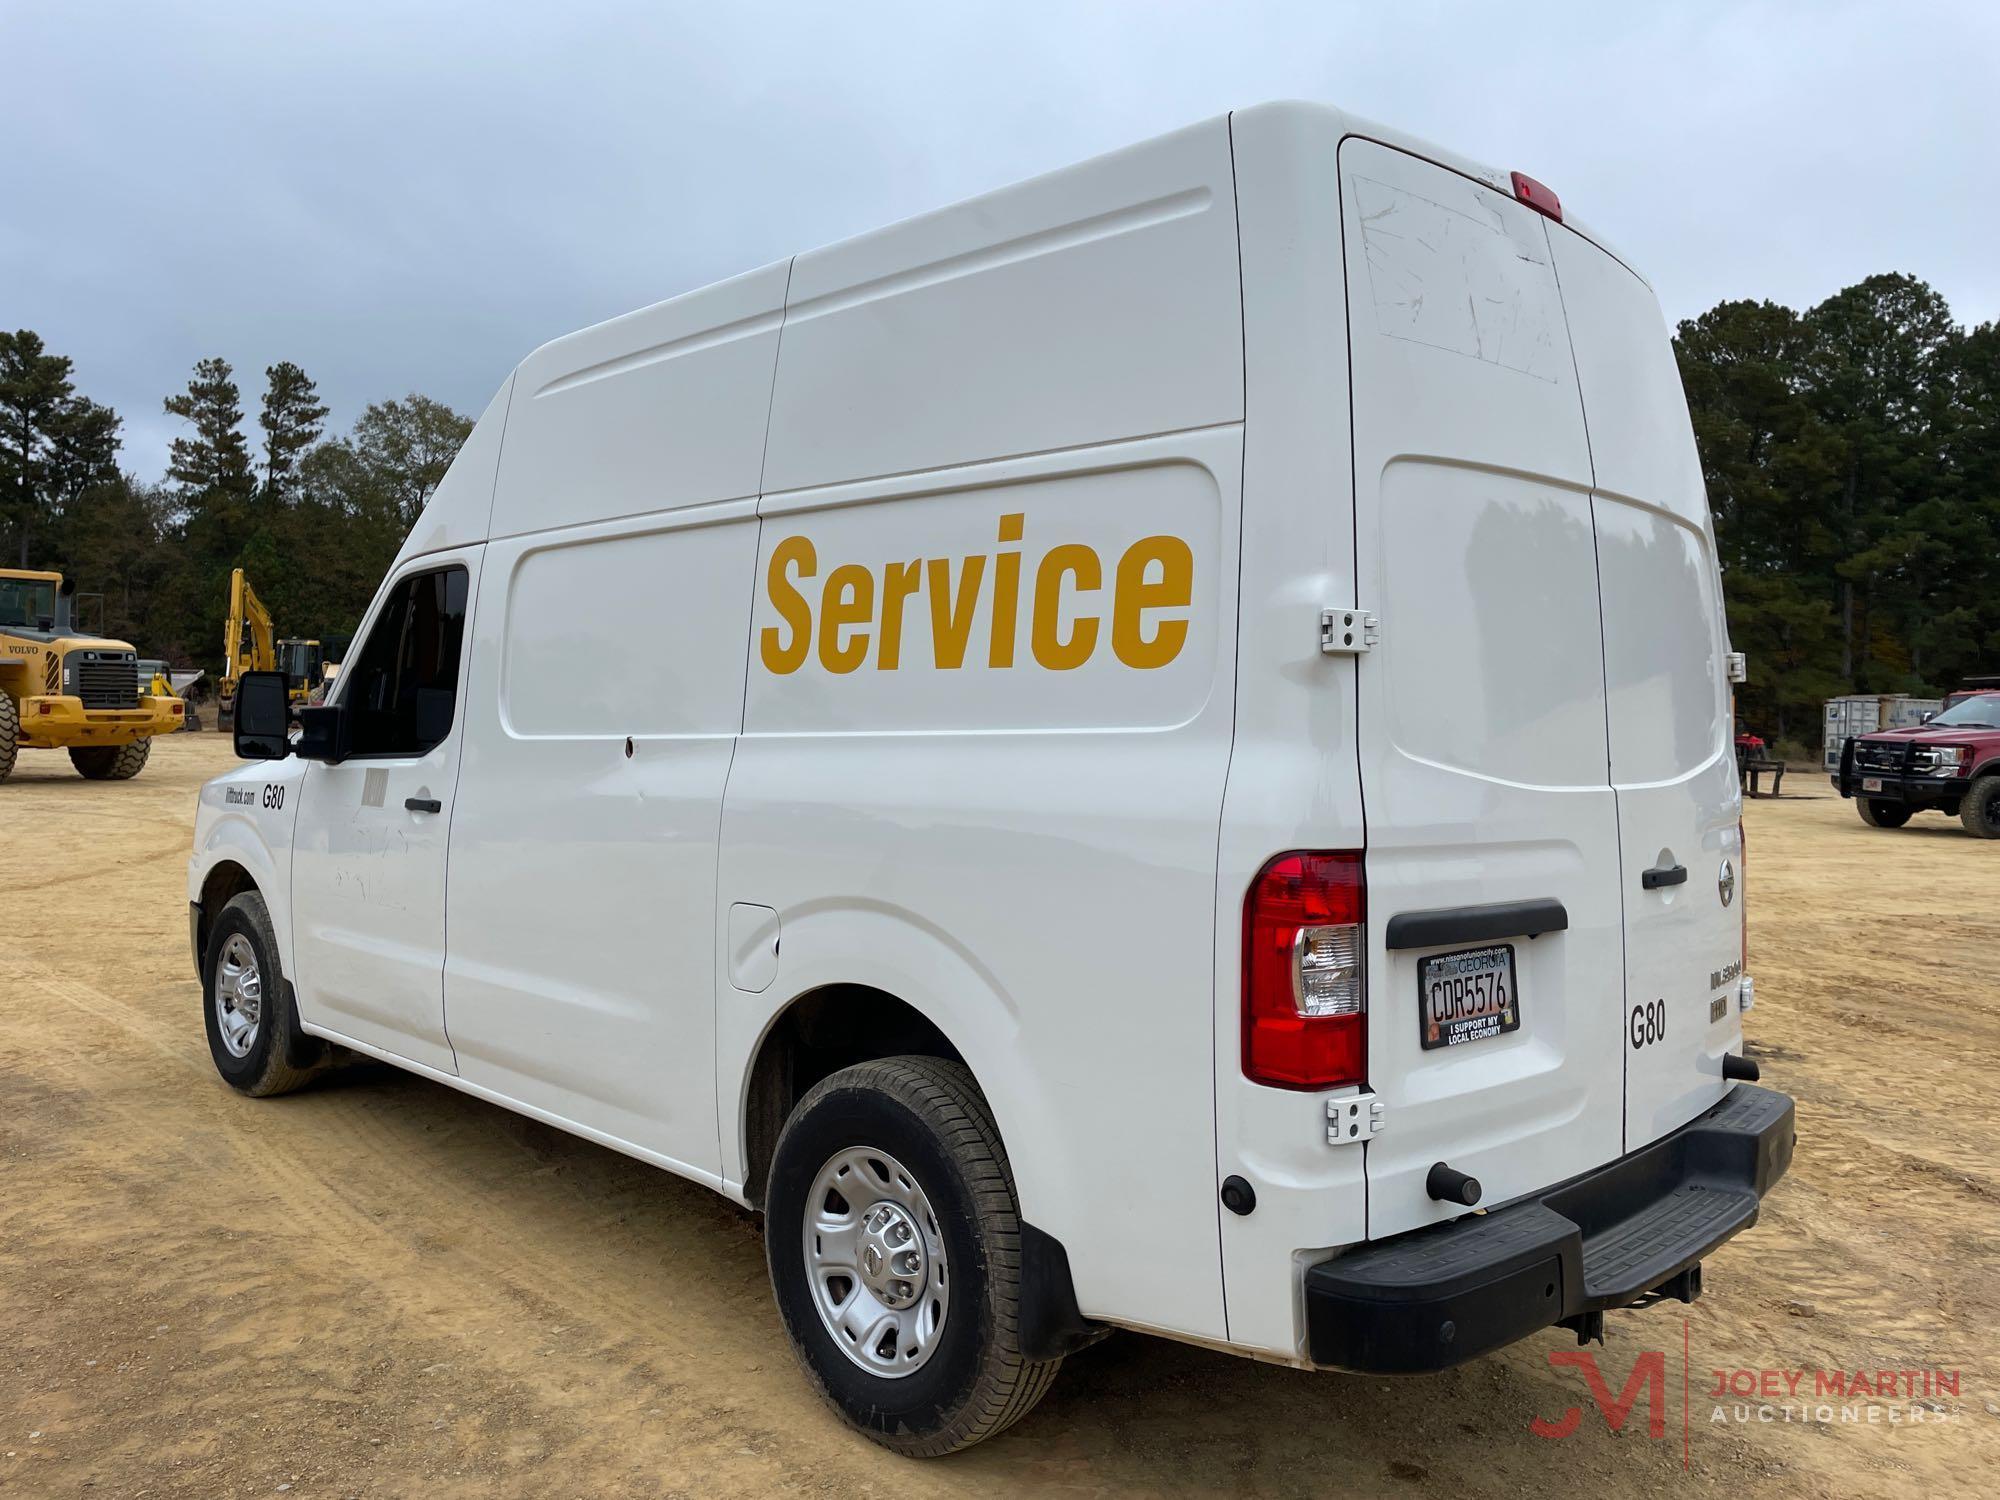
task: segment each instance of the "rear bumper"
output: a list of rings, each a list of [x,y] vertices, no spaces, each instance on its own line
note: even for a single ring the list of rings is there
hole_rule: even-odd
[[[1722,1243],[1755,1222],[1763,1196],[1788,1168],[1795,1145],[1793,1100],[1781,1093],[1740,1083],[1719,1104],[1669,1136],[1557,1188],[1502,1208],[1366,1246],[1307,1269],[1304,1286],[1309,1358],[1317,1365],[1374,1373],[1423,1373],[1448,1368],[1561,1322],[1671,1294],[1690,1301],[1698,1289],[1699,1261]]]

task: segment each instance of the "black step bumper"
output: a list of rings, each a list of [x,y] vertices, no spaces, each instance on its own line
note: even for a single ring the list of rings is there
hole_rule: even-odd
[[[1373,1373],[1423,1373],[1449,1368],[1555,1324],[1668,1295],[1693,1300],[1702,1258],[1756,1221],[1761,1199],[1790,1166],[1795,1144],[1793,1100],[1778,1092],[1739,1083],[1724,1100],[1671,1135],[1561,1186],[1494,1210],[1359,1248],[1307,1269],[1304,1286],[1309,1354],[1313,1364]]]

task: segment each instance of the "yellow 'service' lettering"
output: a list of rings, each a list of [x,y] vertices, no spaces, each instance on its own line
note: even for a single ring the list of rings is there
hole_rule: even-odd
[[[869,569],[859,564],[843,564],[828,574],[822,600],[819,639],[820,662],[830,673],[843,674],[854,671],[865,660],[871,637],[869,630],[855,629],[843,644],[841,633],[849,627],[869,623],[874,611],[874,577]]]
[[[781,676],[795,671],[803,664],[811,646],[812,608],[787,575],[796,566],[801,578],[811,578],[816,572],[816,551],[811,541],[802,535],[785,538],[773,549],[767,571],[767,593],[780,619],[792,629],[789,643],[783,640],[778,626],[766,627],[761,634],[760,653],[766,669]]]
[[[994,603],[988,665],[994,668],[1007,668],[1013,665],[1018,623],[1018,605],[1021,558],[1018,549],[997,553]],[[1024,514],[1011,513],[1000,516],[997,538],[1001,542],[1018,542],[1024,535]]]
[[[1058,639],[1062,583],[1065,573],[1074,578],[1078,594],[1100,590],[1103,572],[1097,554],[1085,544],[1062,544],[1048,551],[1037,568],[1031,634],[1032,651],[1038,663],[1050,670],[1072,670],[1083,665],[1095,651],[1100,622],[1095,615],[1082,613],[1080,606],[1067,641]]]
[[[1192,596],[1193,557],[1186,541],[1168,534],[1145,537],[1128,549],[1118,563],[1111,632],[1113,651],[1128,666],[1147,670],[1164,666],[1177,656],[1185,643],[1189,625],[1186,619],[1162,619],[1150,640],[1143,635],[1146,611],[1189,607]],[[1150,582],[1145,575],[1155,562],[1160,565],[1160,576]]]
[[[905,601],[923,588],[923,567],[920,559],[905,563],[889,563],[884,570],[881,629],[877,657],[878,670],[895,670],[900,664],[900,651]]]
[[[935,664],[938,669],[958,669],[963,664],[986,559],[983,554],[966,558],[962,561],[959,590],[955,598],[952,594],[950,580],[951,565],[949,559],[932,559],[927,562]]]
[[[1021,613],[1029,613],[1029,646],[1035,663],[1048,671],[1072,671],[1092,661],[1107,630],[1116,660],[1133,669],[1157,670],[1178,659],[1189,637],[1194,565],[1192,549],[1181,537],[1160,533],[1134,541],[1117,559],[1108,601],[1099,602],[1105,589],[1105,564],[1091,545],[1074,541],[1050,547],[1035,563],[1029,599],[1022,600],[1023,552],[1019,545],[959,558],[933,557],[883,563],[879,584],[874,567],[850,562],[832,568],[820,588],[817,608],[799,584],[818,575],[815,544],[803,535],[787,536],[774,546],[766,570],[766,592],[778,622],[761,629],[759,653],[766,669],[779,676],[797,671],[815,650],[825,671],[844,676],[863,666],[873,650],[877,670],[896,671],[903,663],[904,628],[911,599],[924,594],[933,668],[943,671],[963,669],[991,567],[987,666],[1006,670],[1015,664]],[[999,517],[997,541],[1022,544],[1026,515],[1015,511]],[[1070,611],[1065,635],[1065,588]]]

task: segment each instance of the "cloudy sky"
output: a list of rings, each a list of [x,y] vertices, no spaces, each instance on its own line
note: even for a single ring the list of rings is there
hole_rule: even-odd
[[[1866,274],[1900,269],[1929,279],[1968,323],[2000,318],[2000,3],[1881,0],[1865,4],[1275,4],[1003,3],[485,3],[0,3],[0,326],[32,328],[75,362],[80,387],[126,417],[126,466],[155,478],[176,425],[160,408],[200,356],[220,353],[236,366],[253,412],[268,363],[291,358],[316,378],[343,428],[368,401],[419,390],[475,414],[520,355],[547,338],[750,267],[1253,101],[1316,97],[1542,179],[1649,274],[1673,319],[1736,296],[1807,306]]]

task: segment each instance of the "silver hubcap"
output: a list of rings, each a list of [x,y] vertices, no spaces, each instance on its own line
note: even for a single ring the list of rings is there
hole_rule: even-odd
[[[234,1057],[245,1058],[256,1041],[262,1009],[262,979],[254,950],[245,936],[237,932],[227,937],[217,963],[214,1003],[219,1032],[225,1049]]]
[[[890,1155],[870,1148],[852,1147],[832,1155],[817,1175],[807,1201],[802,1245],[814,1305],[832,1341],[854,1364],[874,1375],[897,1378],[921,1368],[938,1346],[949,1306],[947,1257],[934,1212],[914,1176]]]

